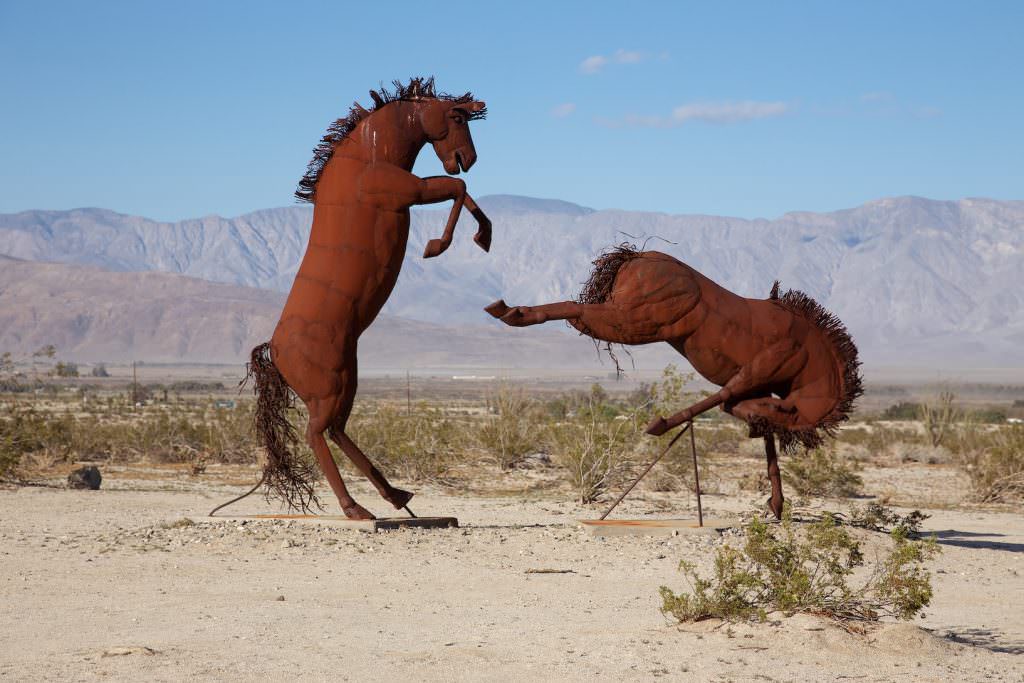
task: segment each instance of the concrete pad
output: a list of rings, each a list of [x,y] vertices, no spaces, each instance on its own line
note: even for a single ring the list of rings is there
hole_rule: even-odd
[[[685,535],[714,534],[736,525],[736,520],[704,518],[704,526],[698,526],[698,521],[694,519],[591,520],[579,520],[585,531],[594,537],[606,537],[636,535],[669,536]]]
[[[382,518],[371,520],[352,520],[340,515],[267,514],[263,515],[196,517],[188,518],[194,523],[256,521],[279,520],[292,521],[305,524],[312,524],[344,529],[349,529],[372,533],[408,528],[434,529],[459,527],[456,517],[422,517]]]

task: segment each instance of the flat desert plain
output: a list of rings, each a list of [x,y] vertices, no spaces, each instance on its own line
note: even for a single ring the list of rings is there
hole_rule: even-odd
[[[193,478],[178,468],[107,468],[101,491],[71,491],[39,486],[0,489],[0,678],[13,681],[178,680],[513,680],[876,681],[1024,681],[1024,521],[1019,514],[971,508],[926,509],[925,531],[936,535],[943,553],[930,564],[936,594],[924,617],[909,623],[883,623],[864,634],[850,633],[819,617],[772,614],[766,623],[731,625],[712,620],[679,627],[659,612],[658,586],[687,587],[677,564],[686,558],[708,572],[717,545],[738,539],[735,531],[709,535],[591,538],[576,521],[597,516],[602,508],[580,506],[553,495],[481,496],[421,486],[412,506],[419,515],[457,515],[460,529],[394,531],[376,534],[284,521],[189,523],[255,479],[255,470],[217,468]],[[638,491],[614,515],[621,518],[692,516],[692,500],[686,495]],[[705,495],[706,513],[719,517],[751,511],[760,497]],[[916,466],[900,473],[904,482],[923,477],[922,492],[935,497],[927,481],[944,482],[942,471]],[[890,543],[885,534],[856,530],[869,560]],[[233,514],[275,511],[255,495],[231,508]],[[357,482],[358,498],[380,516],[387,512],[379,497]],[[840,501],[816,502],[819,507],[839,509]]]

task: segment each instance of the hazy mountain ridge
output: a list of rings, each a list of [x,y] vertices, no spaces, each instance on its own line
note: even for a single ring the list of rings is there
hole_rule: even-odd
[[[495,224],[492,253],[485,254],[470,241],[476,226],[466,216],[459,222],[454,246],[438,259],[422,260],[423,244],[442,231],[448,210],[414,211],[406,265],[386,313],[444,324],[487,324],[480,308],[500,296],[512,303],[541,303],[572,297],[586,278],[593,258],[604,248],[622,241],[633,241],[675,255],[739,294],[764,298],[776,278],[786,287],[803,289],[837,313],[848,324],[869,361],[938,360],[978,365],[1017,365],[1016,351],[1024,339],[1024,202],[981,199],[938,201],[912,197],[882,199],[854,208],[828,213],[792,212],[774,220],[587,209],[566,202],[497,195],[479,200]],[[231,219],[212,216],[173,223],[162,223],[103,210],[35,211],[0,216],[0,252],[25,260],[82,263],[115,270],[162,270],[210,280],[285,290],[289,287],[306,244],[312,211],[308,206],[262,210]]]
[[[156,272],[113,272],[89,266],[23,261],[0,257],[0,350],[23,354],[54,343],[62,360],[123,362],[135,359],[157,362],[237,363],[246,360],[251,349],[270,338],[286,297],[283,293],[201,280],[175,274]],[[382,315],[364,336],[358,349],[361,368],[496,367],[600,367],[590,340],[550,331],[505,330],[494,326],[466,325],[455,327]],[[665,362],[666,349],[658,362]]]

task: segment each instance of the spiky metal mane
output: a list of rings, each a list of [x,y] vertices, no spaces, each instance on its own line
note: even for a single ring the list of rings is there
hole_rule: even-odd
[[[462,95],[452,95],[435,91],[434,77],[427,78],[411,78],[408,84],[404,84],[397,80],[392,82],[394,90],[390,91],[382,86],[377,91],[371,90],[370,95],[374,102],[373,108],[365,109],[356,102],[346,116],[335,121],[331,124],[315,149],[305,174],[299,182],[294,196],[300,201],[313,202],[315,198],[316,185],[324,168],[333,155],[335,148],[346,139],[359,122],[390,103],[398,101],[412,101],[429,99],[463,103],[473,101],[473,95],[468,92]],[[467,112],[468,121],[486,118],[486,108],[475,112]]]
[[[834,437],[840,423],[846,420],[853,411],[855,400],[864,393],[857,348],[847,329],[841,320],[804,292],[791,289],[780,295],[779,281],[775,281],[769,298],[794,314],[802,317],[821,332],[831,347],[841,375],[842,391],[837,402],[829,413],[810,429],[794,431],[780,431],[778,427],[771,429],[779,435],[782,448],[789,451],[798,443],[808,448],[818,447],[826,436]]]
[[[590,276],[576,299],[576,303],[587,304],[598,304],[606,302],[612,291],[617,274],[621,267],[628,262],[638,257],[642,254],[634,244],[624,242],[606,251],[593,261],[593,269]]]
[[[612,291],[618,272],[624,264],[640,256],[642,252],[633,244],[624,242],[607,250],[592,262],[594,267],[590,276],[576,299],[577,304],[598,304],[606,302]],[[581,320],[576,320],[576,327],[580,333],[592,337],[599,354],[602,347],[615,365],[617,377],[621,376],[623,371],[611,342],[605,341],[603,348],[600,340],[593,335],[591,331],[584,326]],[[621,349],[632,359],[632,355],[624,345],[620,345]],[[566,322],[570,327],[574,327],[571,320]]]

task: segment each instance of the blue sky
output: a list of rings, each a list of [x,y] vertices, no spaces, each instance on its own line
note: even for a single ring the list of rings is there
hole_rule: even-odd
[[[790,210],[835,210],[883,196],[912,194],[941,199],[975,196],[1024,200],[1024,39],[1024,2],[706,2],[325,3],[207,2],[0,2],[0,212],[96,206],[168,220],[218,213],[226,216],[288,203],[313,148],[328,124],[381,81],[432,73],[445,91],[472,91],[490,106],[488,120],[472,124],[480,160],[466,178],[474,195],[507,193],[559,198],[598,208],[774,217]],[[422,175],[443,173],[434,153],[425,148],[416,169]]]

